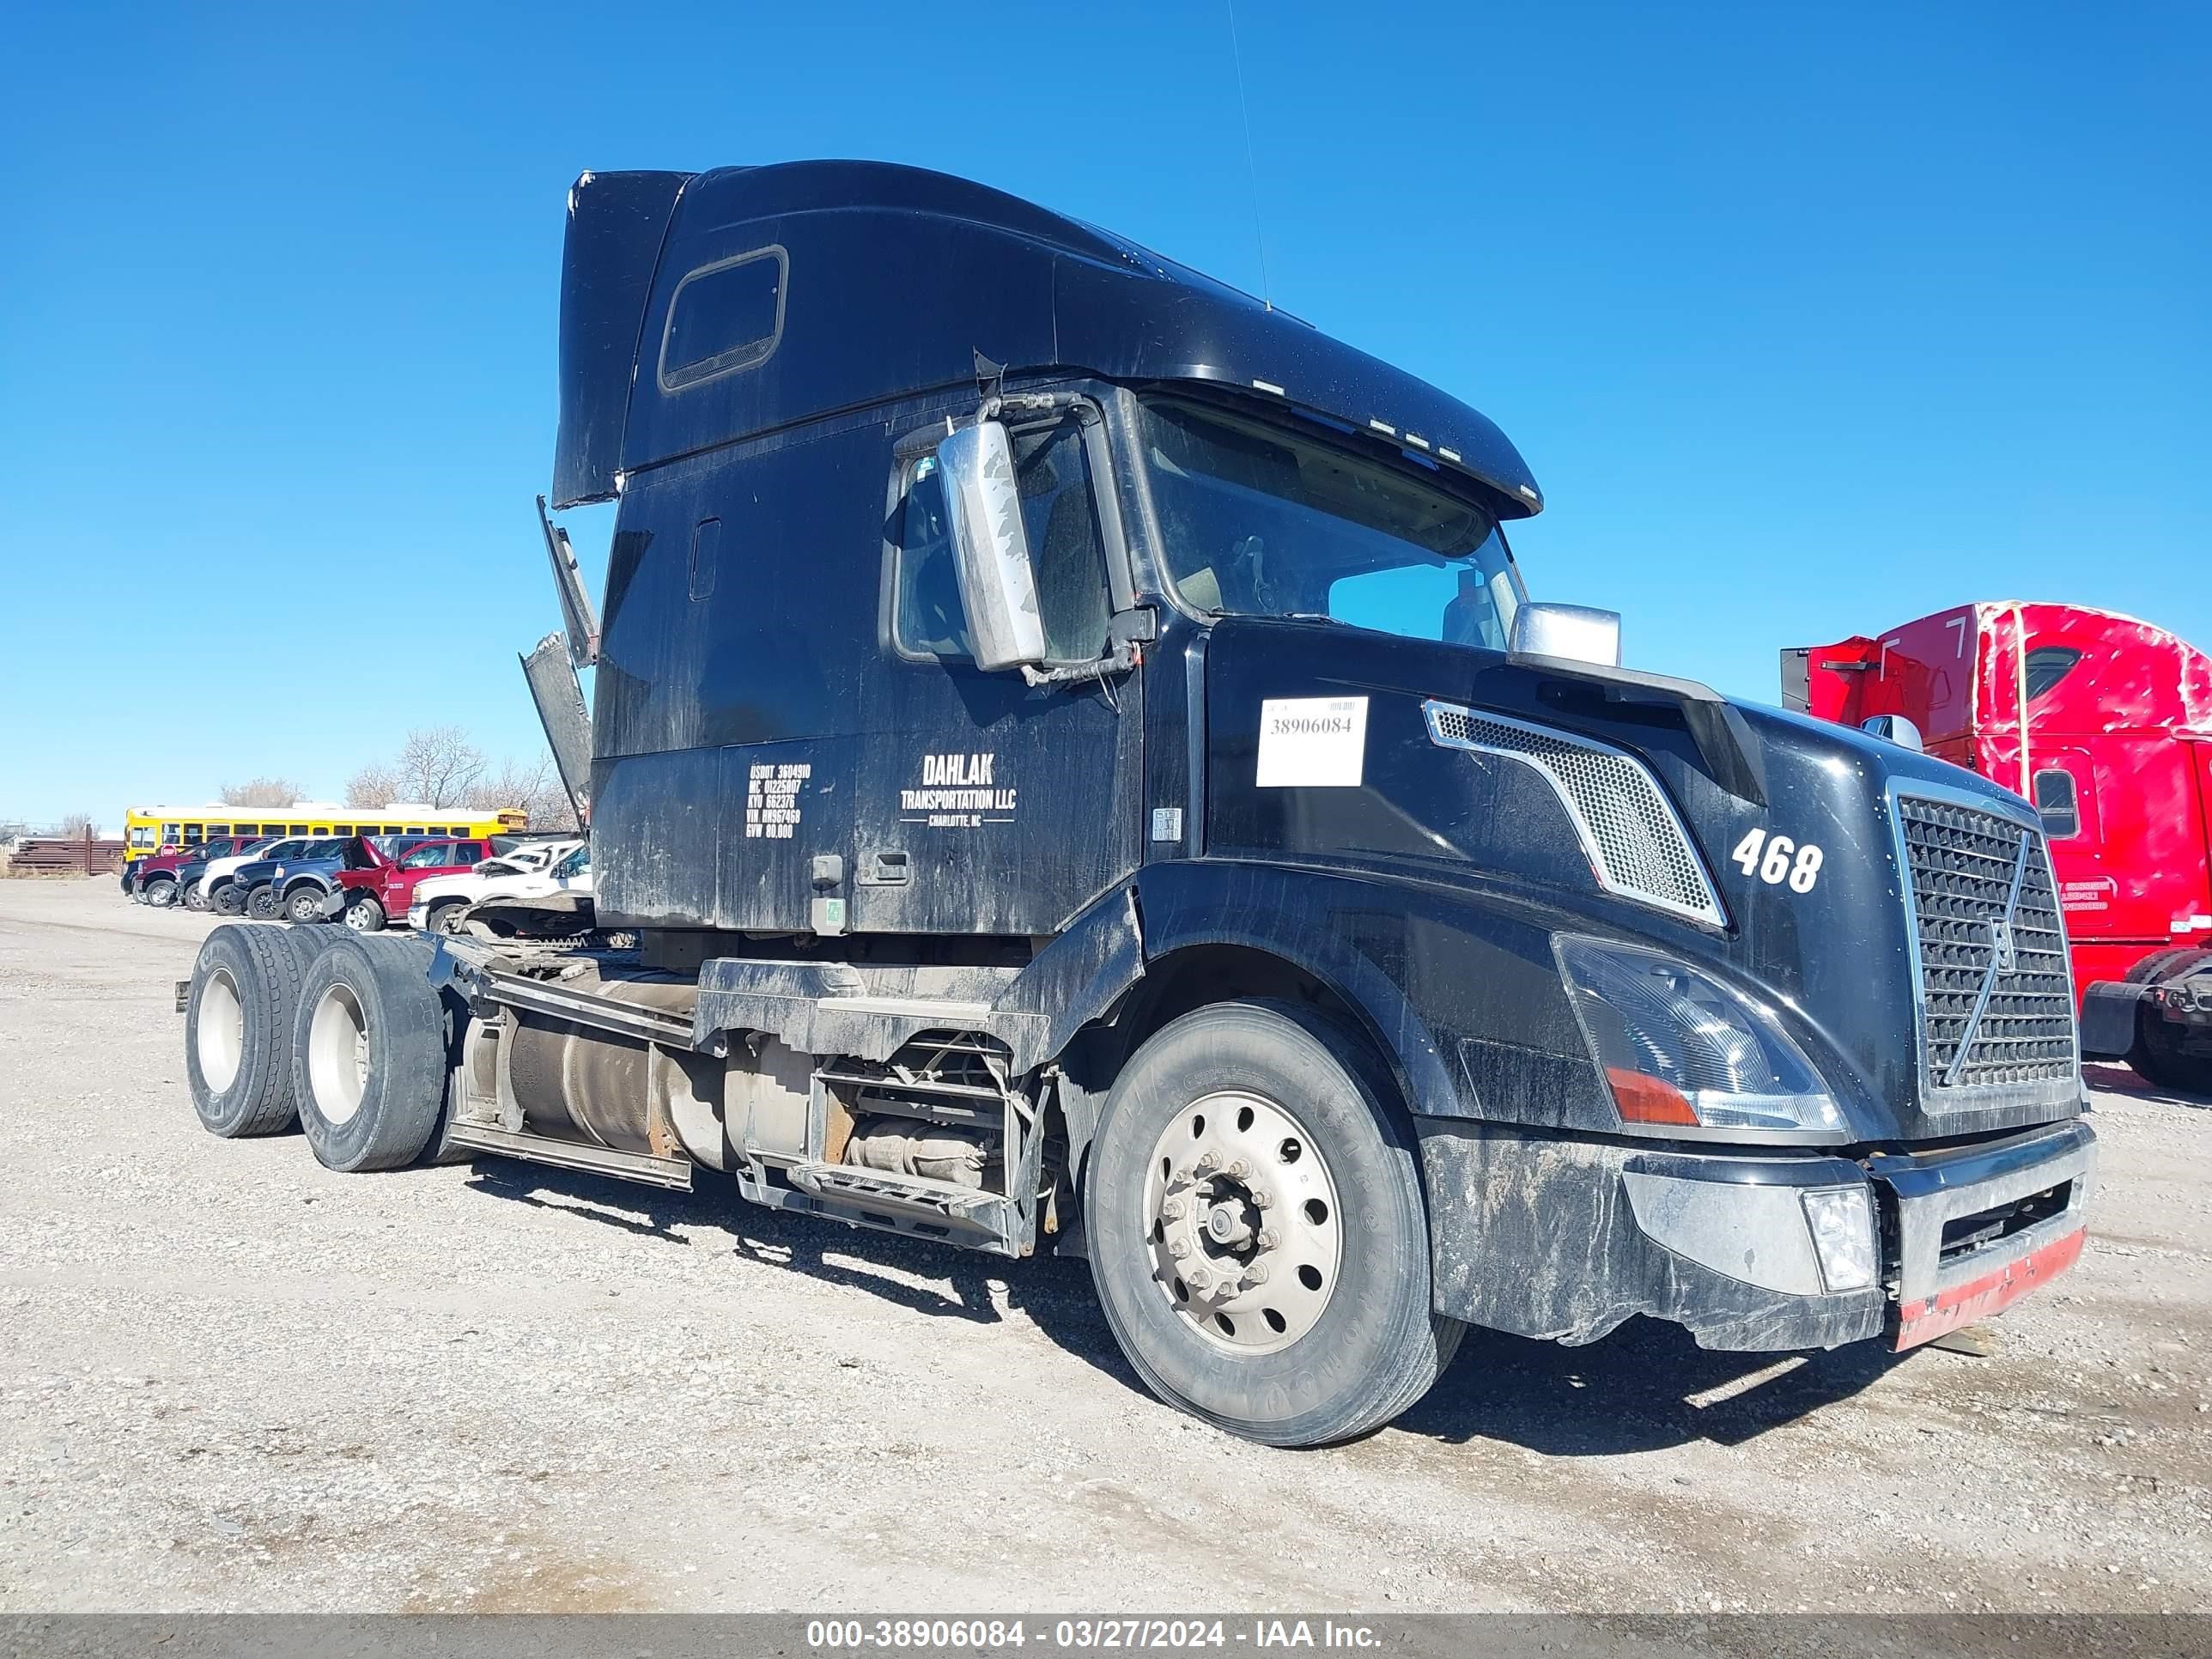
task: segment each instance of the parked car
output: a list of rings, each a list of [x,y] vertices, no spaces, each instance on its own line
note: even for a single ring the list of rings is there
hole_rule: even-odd
[[[534,898],[557,893],[591,893],[592,887],[589,843],[580,841],[552,843],[544,850],[550,861],[534,869],[520,867],[520,852],[483,862],[475,872],[424,879],[416,886],[407,916],[410,926],[423,933],[454,933],[469,908],[487,899],[499,897]]]
[[[262,844],[257,838],[221,837],[201,842],[170,846],[126,866],[120,881],[125,894],[160,908],[185,901],[186,890],[182,872],[187,866],[204,866],[210,859],[238,854],[250,855],[252,848]]]
[[[312,838],[302,836],[257,841],[232,854],[210,859],[202,876],[202,890],[210,909],[226,915],[243,915],[248,887],[236,884],[237,871],[250,862],[300,857]]]
[[[465,873],[493,857],[495,849],[491,837],[438,839],[395,849],[386,837],[356,839],[322,909],[325,919],[342,916],[349,927],[361,932],[380,931],[395,916],[405,917],[416,886],[428,877]]]
[[[343,867],[346,849],[356,837],[294,838],[283,845],[299,848],[279,857],[263,857],[241,865],[231,872],[227,892],[245,894],[243,914],[256,919],[285,918],[300,923],[320,921],[324,899],[336,885],[336,876]]]

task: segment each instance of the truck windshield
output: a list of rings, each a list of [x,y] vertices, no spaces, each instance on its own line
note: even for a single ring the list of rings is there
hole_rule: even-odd
[[[1145,398],[1140,420],[1145,461],[1164,539],[1170,580],[1182,603],[1199,614],[1318,617],[1404,635],[1504,649],[1523,590],[1496,521],[1485,508],[1420,477],[1413,461],[1402,465],[1193,401],[1162,396]]]

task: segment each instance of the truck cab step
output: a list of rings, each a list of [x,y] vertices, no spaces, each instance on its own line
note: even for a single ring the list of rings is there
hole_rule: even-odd
[[[661,1157],[568,1141],[458,1119],[450,1125],[447,1139],[455,1146],[562,1168],[596,1173],[684,1192],[691,1191],[693,1166],[688,1159]]]
[[[823,1162],[806,1162],[789,1167],[786,1174],[793,1186],[825,1202],[905,1217],[924,1218],[949,1227],[994,1235],[1002,1232],[1006,1200],[1002,1194],[939,1181]]]

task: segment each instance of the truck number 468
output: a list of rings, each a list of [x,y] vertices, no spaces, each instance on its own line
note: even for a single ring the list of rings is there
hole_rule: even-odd
[[[1769,835],[1763,828],[1753,828],[1737,844],[1729,856],[1747,877],[1754,876],[1772,886],[1786,881],[1790,890],[1802,895],[1814,888],[1824,857],[1822,848],[1814,843],[1798,844],[1788,836]]]

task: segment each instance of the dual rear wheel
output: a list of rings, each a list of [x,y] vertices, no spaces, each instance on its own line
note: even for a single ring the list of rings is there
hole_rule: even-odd
[[[218,927],[204,945],[188,996],[185,1023],[187,1074],[198,1116],[212,1133],[230,1137],[278,1133],[297,1124],[319,1162],[348,1172],[398,1168],[420,1158],[437,1129],[446,1096],[448,1017],[441,993],[425,977],[428,951],[415,941],[386,935],[366,937],[317,927]]]

